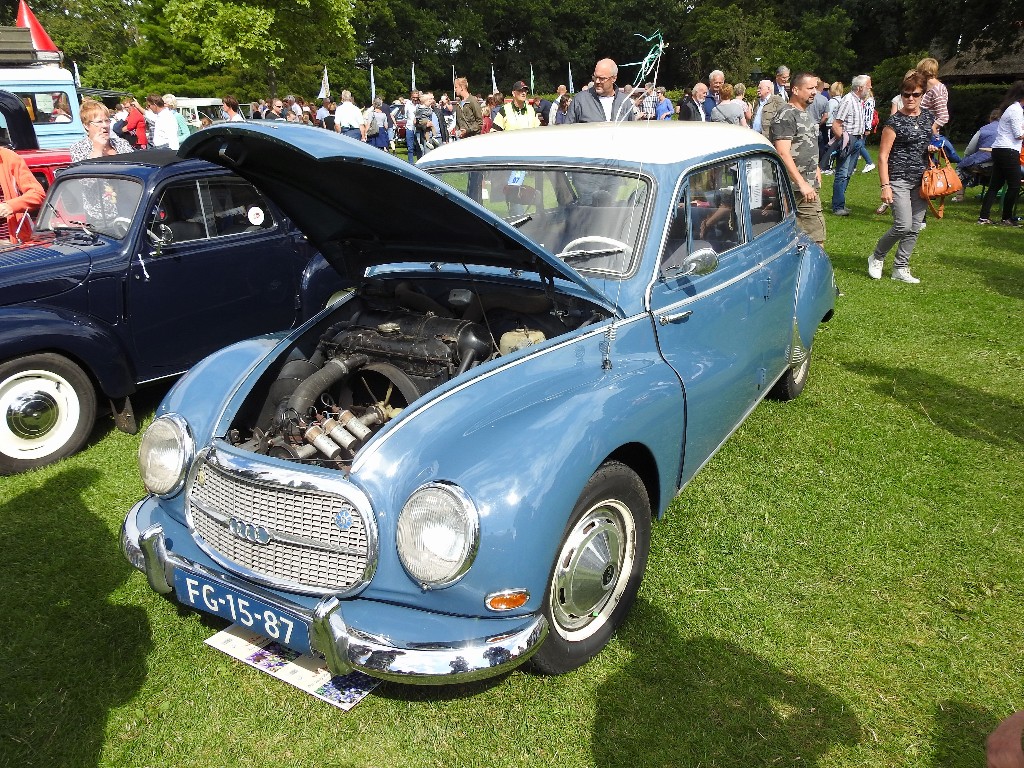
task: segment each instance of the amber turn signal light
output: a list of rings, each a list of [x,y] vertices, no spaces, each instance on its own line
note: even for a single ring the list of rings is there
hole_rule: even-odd
[[[507,611],[519,608],[526,604],[530,596],[528,591],[524,589],[514,589],[512,590],[505,590],[488,595],[485,600],[485,604],[487,608],[493,611]]]

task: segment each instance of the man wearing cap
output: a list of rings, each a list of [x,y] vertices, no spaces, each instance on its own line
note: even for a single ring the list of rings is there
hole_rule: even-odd
[[[515,82],[512,88],[512,102],[503,104],[493,119],[492,130],[512,130],[539,127],[540,123],[533,107],[527,102],[528,88],[523,80]]]
[[[566,118],[566,123],[611,122],[630,121],[634,119],[633,102],[623,90],[616,87],[617,64],[612,59],[601,59],[595,66],[593,77],[593,86],[578,94],[571,104]]]

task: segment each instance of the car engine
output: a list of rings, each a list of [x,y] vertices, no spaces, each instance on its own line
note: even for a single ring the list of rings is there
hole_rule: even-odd
[[[241,410],[227,437],[230,442],[252,452],[300,462],[344,469],[368,440],[420,396],[485,362],[604,319],[606,315],[583,301],[539,291],[496,291],[484,293],[468,288],[451,288],[434,297],[403,282],[394,285],[381,281],[365,284],[322,324],[307,343],[301,338],[272,377],[255,388],[253,397]],[[303,346],[313,348],[303,355]]]

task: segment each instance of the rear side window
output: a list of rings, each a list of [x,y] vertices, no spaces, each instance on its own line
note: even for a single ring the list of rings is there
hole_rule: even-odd
[[[748,160],[746,179],[751,216],[752,237],[756,237],[774,226],[786,218],[790,211],[790,199],[788,191],[788,179],[783,168],[773,159],[765,157]]]
[[[59,91],[53,92],[15,92],[24,104],[31,120],[35,125],[65,122],[72,122],[73,108],[67,94]]]

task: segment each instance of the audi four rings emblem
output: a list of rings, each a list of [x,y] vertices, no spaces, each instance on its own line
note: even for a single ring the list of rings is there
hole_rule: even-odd
[[[236,518],[230,518],[228,527],[235,536],[254,543],[263,545],[268,544],[271,540],[271,535],[265,527],[246,521],[240,520]]]

